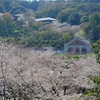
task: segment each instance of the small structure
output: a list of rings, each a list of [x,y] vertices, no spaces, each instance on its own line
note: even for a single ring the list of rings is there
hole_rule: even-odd
[[[56,21],[56,19],[48,17],[46,18],[42,18],[36,19],[35,18],[36,22],[44,22],[53,23],[51,22]]]
[[[42,47],[42,51],[53,51],[53,47],[49,46],[51,47]]]
[[[70,54],[88,54],[93,53],[91,52],[92,48],[89,42],[89,41],[84,40],[78,37],[76,37],[70,41],[69,42],[64,44],[64,52]]]

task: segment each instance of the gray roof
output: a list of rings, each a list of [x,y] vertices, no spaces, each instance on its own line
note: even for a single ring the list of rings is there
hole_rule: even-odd
[[[42,21],[49,21],[47,20],[55,21],[56,19],[48,17],[47,18],[43,18],[35,19],[37,22]]]
[[[68,45],[72,42],[77,39],[78,40],[79,40],[85,44],[89,46],[91,46],[89,41],[78,37],[76,37],[67,43],[65,44]]]

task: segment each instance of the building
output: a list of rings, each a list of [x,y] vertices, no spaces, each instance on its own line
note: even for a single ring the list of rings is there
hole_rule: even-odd
[[[51,22],[56,21],[56,19],[48,17],[47,18],[43,18],[35,19],[37,23],[38,22],[42,22],[53,23]]]
[[[89,42],[90,41],[87,41],[83,39],[76,37],[70,41],[69,42],[64,44],[64,52],[70,54],[91,54],[92,52],[92,48]]]

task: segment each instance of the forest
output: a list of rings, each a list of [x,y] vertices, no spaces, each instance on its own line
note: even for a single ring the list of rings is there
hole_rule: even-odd
[[[51,46],[57,49],[59,49],[63,48],[65,42],[67,42],[74,37],[76,33],[79,33],[79,37],[80,36],[91,41],[97,41],[100,37],[100,0],[70,0],[67,1],[63,0],[54,0],[56,1],[48,0],[50,1],[42,0],[38,1],[36,0],[32,1],[32,2],[16,0],[1,0],[0,3],[0,14],[1,12],[0,19],[0,36],[4,38],[6,42],[10,42],[27,47],[41,48],[43,46]],[[60,26],[49,24],[45,24],[41,22],[37,22],[33,19],[36,18],[46,18],[44,17],[49,17],[54,18],[59,21]],[[23,18],[19,20],[18,19],[18,14],[23,14]],[[65,26],[62,24],[66,23],[66,25]],[[69,29],[68,27],[69,25]]]

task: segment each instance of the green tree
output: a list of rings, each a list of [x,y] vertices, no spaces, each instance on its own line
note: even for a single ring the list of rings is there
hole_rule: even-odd
[[[2,17],[1,20],[0,25],[1,23],[2,28],[0,28],[1,34],[1,36],[5,36],[3,37],[11,35],[13,31],[15,25],[14,24],[12,15],[8,13],[4,13],[1,17]]]
[[[1,3],[0,6],[0,12],[4,13],[2,12],[4,12],[4,7]]]
[[[97,42],[93,43],[92,42],[92,46],[94,50],[95,56],[96,54],[96,59],[97,63],[99,63],[100,65],[100,37],[99,40]]]
[[[79,23],[80,18],[79,18],[79,15],[74,12],[78,12],[78,10],[77,9],[70,8],[70,7],[63,10],[57,15],[57,19],[60,20],[61,22],[68,22],[74,24],[74,21],[75,21],[75,23]],[[76,19],[77,21],[74,20],[75,18],[78,17],[79,19]],[[75,14],[76,14],[76,15]],[[74,15],[74,16],[73,16]],[[78,15],[78,16],[77,16]],[[70,18],[71,17],[71,18]],[[77,22],[78,21],[78,22]]]
[[[33,10],[33,11],[37,11],[39,3],[38,5],[38,1],[33,1],[29,4],[29,8]]]
[[[19,5],[15,6],[13,5],[10,11],[9,12],[13,15],[20,13],[26,12],[26,9],[23,7]]]
[[[89,21],[89,18],[86,16],[82,16],[80,20],[80,23],[87,22]]]
[[[62,36],[62,40],[63,38],[65,43],[69,41],[71,38],[69,31],[68,33],[63,33]]]
[[[68,22],[72,24],[70,25],[78,25],[80,22],[81,15],[80,17],[79,13],[75,12],[73,12],[69,15],[68,20]]]
[[[11,14],[7,12],[3,14],[2,17],[3,21],[10,22],[14,19],[13,18]]]
[[[26,39],[25,44],[28,48],[29,47],[34,46],[36,39],[35,41],[34,37],[30,36]]]
[[[11,8],[11,0],[3,0],[2,3],[5,8],[5,10],[9,12],[9,11]]]
[[[100,15],[96,12],[97,13],[93,13],[91,16],[89,23],[89,25],[91,29],[92,39],[94,40],[98,40],[100,37]]]

